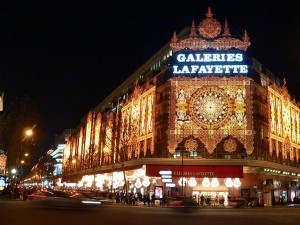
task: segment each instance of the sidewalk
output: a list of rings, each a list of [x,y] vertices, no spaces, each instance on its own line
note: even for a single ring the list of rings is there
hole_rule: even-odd
[[[0,201],[22,201],[22,199],[21,198],[17,198],[11,197],[10,198],[7,196],[0,196]]]

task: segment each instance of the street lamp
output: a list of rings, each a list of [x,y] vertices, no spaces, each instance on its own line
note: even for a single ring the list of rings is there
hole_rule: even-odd
[[[186,177],[184,177],[184,156],[187,151],[186,152],[185,145],[185,139],[183,139],[182,143],[178,145],[178,146],[175,150],[175,152],[179,152],[181,157],[181,177],[179,181],[179,185],[181,186],[181,196],[185,195],[184,194],[184,189],[186,181]]]
[[[183,121],[178,121],[178,125],[179,124],[182,131],[182,142],[178,144],[177,149],[176,147],[175,152],[180,152],[181,158],[181,180],[180,178],[181,185],[180,183],[181,189],[181,194],[183,197],[184,193],[184,187],[186,182],[186,178],[184,176],[184,154],[188,151],[186,151],[184,131],[185,125],[186,120],[181,120]]]
[[[13,175],[12,179],[13,178],[14,178],[16,173],[16,169],[12,169],[11,172]]]
[[[21,168],[22,170],[21,164],[24,164],[25,162],[25,161],[21,159],[21,158],[23,154],[23,142],[29,137],[32,136],[33,132],[32,129],[27,129],[26,131],[25,129],[24,136],[21,137],[20,146],[20,148],[18,158],[18,162],[17,171],[16,171],[19,176],[21,175]],[[28,157],[28,153],[26,153],[24,154],[27,158]]]
[[[16,181],[15,183],[16,179],[15,180],[17,171],[14,167],[11,171],[12,175],[12,180],[11,191],[14,193],[15,186],[16,184],[15,185]]]

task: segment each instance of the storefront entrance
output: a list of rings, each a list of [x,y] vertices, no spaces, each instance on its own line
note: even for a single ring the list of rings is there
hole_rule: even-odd
[[[226,206],[228,205],[228,201],[229,189],[224,185],[220,185],[217,187],[205,187],[202,185],[196,185],[193,189],[192,195],[197,201],[200,205],[204,206],[219,207]]]

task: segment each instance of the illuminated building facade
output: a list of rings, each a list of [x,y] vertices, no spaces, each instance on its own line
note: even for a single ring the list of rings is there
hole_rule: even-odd
[[[192,25],[182,30],[178,35],[174,33],[170,41],[96,107],[86,114],[76,132],[68,140],[63,152],[63,181],[76,183],[79,188],[95,188],[102,191],[123,189],[127,187],[129,191],[155,191],[156,197],[160,199],[161,193],[191,195],[197,199],[201,195],[241,197],[256,196],[261,204],[272,205],[272,200],[278,201],[280,195],[285,195],[285,202],[291,202],[298,194],[300,171],[300,114],[299,103],[289,95],[285,80],[280,80],[253,58],[246,58],[246,52],[251,43],[246,31],[239,37],[231,35],[227,20],[223,25],[213,17],[210,7],[206,14],[206,18],[197,25],[192,20]]]

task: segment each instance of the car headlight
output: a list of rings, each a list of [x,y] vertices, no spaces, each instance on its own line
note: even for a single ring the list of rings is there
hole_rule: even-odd
[[[82,203],[85,204],[101,204],[101,202],[91,201],[87,200],[83,200]]]

